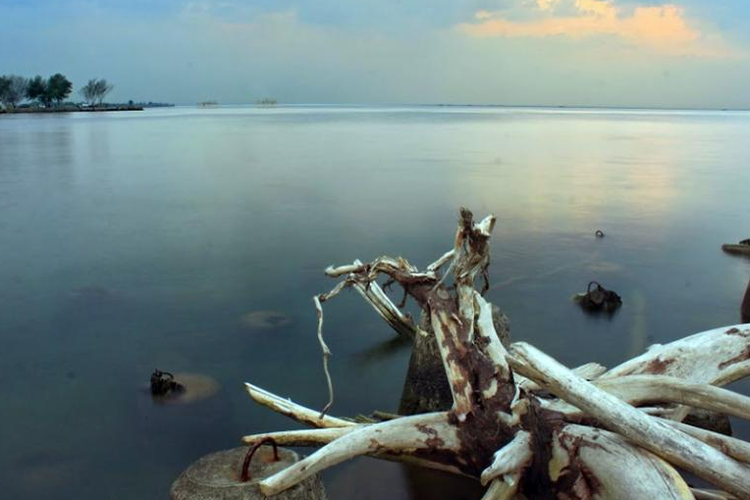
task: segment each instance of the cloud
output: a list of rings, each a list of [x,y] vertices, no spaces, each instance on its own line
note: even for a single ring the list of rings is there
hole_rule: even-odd
[[[559,2],[559,0],[536,0],[537,5],[539,9],[544,10],[550,10],[555,4]]]
[[[517,20],[510,18],[507,12],[477,11],[474,22],[459,24],[459,30],[474,37],[501,37],[514,38],[529,37],[542,38],[559,36],[578,40],[593,37],[613,37],[636,47],[646,47],[660,53],[674,55],[690,55],[704,57],[727,57],[735,54],[719,35],[701,28],[697,22],[688,19],[684,7],[675,4],[655,5],[637,5],[628,9],[618,6],[614,0],[536,0],[532,6],[526,1],[521,8],[525,18]],[[558,10],[564,10],[563,14],[558,14]]]
[[[750,108],[750,65],[726,58],[676,57],[612,35],[509,36],[477,37],[455,28],[457,21],[470,19],[475,9],[461,11],[447,25],[384,29],[380,20],[372,23],[320,23],[298,8],[258,10],[261,1],[249,3],[236,0],[165,0],[173,9],[147,17],[130,10],[126,21],[115,11],[68,10],[62,20],[29,8],[11,10],[0,0],[0,57],[2,72],[29,75],[64,72],[77,88],[92,77],[104,77],[115,84],[112,100],[157,100],[189,104],[214,99],[224,103],[252,102],[261,97],[272,97],[284,102],[488,103],[549,105]],[[538,0],[512,0],[515,9],[485,13],[487,21],[507,20],[519,24],[549,19],[594,16],[578,9],[575,0],[557,0],[541,7]],[[711,31],[705,19],[700,26],[691,21],[696,12],[685,3],[686,25],[699,34],[692,44],[706,44]],[[636,7],[647,0],[616,0],[615,18],[634,18]],[[735,47],[741,47],[742,34],[726,31],[724,36],[734,33]],[[145,4],[147,0],[130,0],[129,4]],[[741,24],[741,12],[731,11]],[[608,5],[604,2],[583,7],[588,8]],[[266,0],[277,5],[288,0]]]

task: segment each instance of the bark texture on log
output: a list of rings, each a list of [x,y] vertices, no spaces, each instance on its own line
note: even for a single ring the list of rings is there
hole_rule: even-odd
[[[399,406],[399,415],[411,415],[436,411],[448,411],[452,404],[452,398],[448,381],[442,362],[436,340],[428,316],[423,314],[420,319],[419,328],[423,333],[415,336],[406,377]],[[497,307],[492,308],[494,326],[502,345],[509,346],[510,342],[510,323],[506,315]]]

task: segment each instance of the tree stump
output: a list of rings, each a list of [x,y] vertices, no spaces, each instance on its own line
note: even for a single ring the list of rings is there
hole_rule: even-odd
[[[412,415],[437,411],[445,411],[449,410],[453,401],[448,381],[434,334],[430,325],[429,317],[423,314],[420,318],[419,329],[424,333],[415,335],[414,342],[399,407],[399,415]],[[493,306],[493,321],[500,340],[507,347],[510,343],[510,329],[508,317],[501,312],[499,308]]]
[[[263,447],[259,449],[250,465],[249,472],[250,479],[246,482],[241,481],[241,470],[248,448],[241,447],[205,455],[187,468],[173,484],[170,493],[170,500],[267,500],[259,488],[259,482],[300,461],[299,455],[291,450],[280,448],[278,450],[280,460],[275,461],[270,447]],[[320,477],[313,475],[275,497],[279,500],[327,500]]]

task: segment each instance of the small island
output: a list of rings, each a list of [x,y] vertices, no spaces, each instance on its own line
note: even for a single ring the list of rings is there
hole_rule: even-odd
[[[30,79],[16,75],[0,75],[0,113],[37,113],[127,111],[141,111],[147,107],[169,107],[174,105],[162,103],[136,103],[131,100],[126,103],[107,103],[103,100],[115,87],[105,79],[91,79],[79,91],[83,101],[79,102],[68,101],[73,89],[73,84],[68,78],[58,72],[46,79],[38,75]]]
[[[256,106],[261,107],[273,107],[277,105],[277,100],[272,98],[263,98],[256,101]]]

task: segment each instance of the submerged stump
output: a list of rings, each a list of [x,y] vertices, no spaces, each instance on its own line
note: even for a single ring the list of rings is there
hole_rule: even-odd
[[[258,485],[261,481],[298,462],[300,458],[296,452],[282,448],[278,449],[279,460],[274,460],[273,452],[270,447],[263,447],[258,450],[249,466],[249,479],[246,483],[241,480],[242,467],[248,450],[247,446],[213,453],[201,458],[186,469],[173,484],[170,493],[170,500],[265,500],[266,496],[261,493]],[[327,500],[320,477],[313,475],[275,497],[279,500]]]
[[[432,330],[429,319],[426,315],[421,315],[419,329],[422,333],[415,335],[407,373],[399,406],[399,415],[412,415],[429,412],[449,410],[453,401],[448,379],[445,372],[436,339]],[[510,343],[510,330],[508,317],[498,308],[493,306],[493,321],[500,340],[507,347]]]

